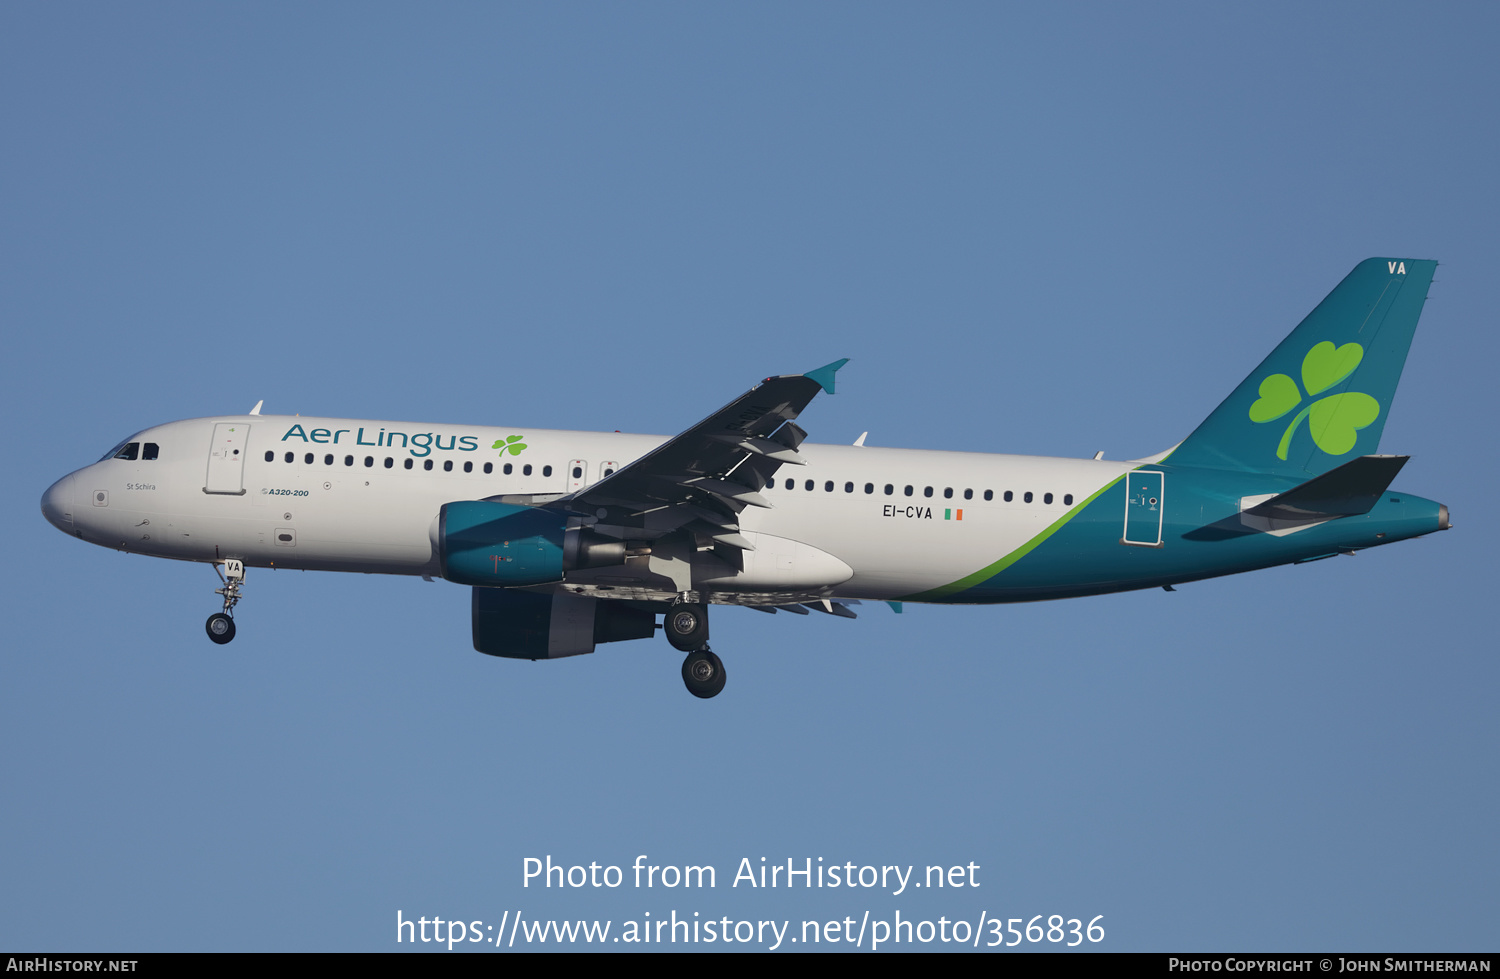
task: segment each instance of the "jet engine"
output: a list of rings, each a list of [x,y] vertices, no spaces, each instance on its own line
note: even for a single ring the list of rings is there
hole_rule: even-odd
[[[656,629],[654,612],[619,601],[603,600],[561,592],[546,594],[497,588],[476,587],[472,589],[472,628],[474,649],[492,656],[538,660],[592,653],[597,643],[652,638]]]
[[[561,581],[566,571],[624,564],[627,555],[625,542],[604,537],[582,526],[578,518],[547,509],[489,501],[460,501],[443,505],[437,523],[435,540],[442,577],[460,584],[493,587],[525,586]]]

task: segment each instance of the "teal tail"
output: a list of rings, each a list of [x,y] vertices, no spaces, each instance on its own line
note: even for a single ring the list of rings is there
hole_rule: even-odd
[[[1437,262],[1425,260],[1372,258],[1360,263],[1167,459],[1170,464],[1272,473],[1300,480],[1329,471],[1357,457],[1375,454]]]

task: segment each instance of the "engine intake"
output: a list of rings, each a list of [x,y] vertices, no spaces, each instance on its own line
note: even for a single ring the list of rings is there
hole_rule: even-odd
[[[651,611],[633,607],[624,603],[562,593],[542,594],[507,589],[476,587],[472,589],[472,624],[474,649],[492,656],[538,660],[593,653],[595,644],[649,638],[655,634],[655,615]]]

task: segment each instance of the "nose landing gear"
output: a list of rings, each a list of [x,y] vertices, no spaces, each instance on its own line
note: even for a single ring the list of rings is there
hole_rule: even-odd
[[[204,624],[208,637],[216,644],[226,644],[233,640],[236,630],[232,615],[233,609],[240,599],[240,592],[245,576],[243,562],[237,559],[225,559],[222,572],[218,562],[213,565],[215,571],[220,577],[223,587],[215,589],[215,593],[224,597],[223,612],[212,614]]]
[[[208,618],[205,625],[208,636],[216,644],[226,644],[234,638],[235,632],[234,620],[229,615],[222,613],[215,613]]]

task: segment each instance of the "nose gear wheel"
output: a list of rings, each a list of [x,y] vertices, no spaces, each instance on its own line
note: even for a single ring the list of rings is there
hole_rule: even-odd
[[[236,630],[233,618],[233,609],[240,599],[240,593],[244,580],[244,567],[242,562],[236,559],[228,559],[222,562],[217,562],[213,566],[221,581],[222,587],[215,590],[215,594],[223,597],[223,610],[210,616],[205,623],[205,629],[212,642],[221,645],[226,644],[233,640]]]

